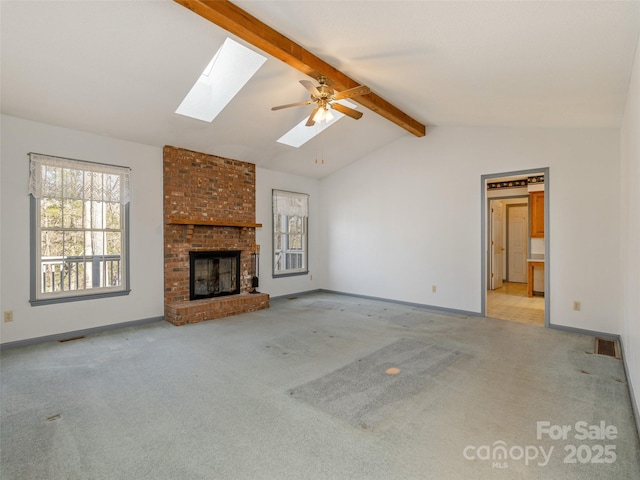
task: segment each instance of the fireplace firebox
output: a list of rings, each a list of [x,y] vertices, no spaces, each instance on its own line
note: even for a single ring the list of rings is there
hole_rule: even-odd
[[[190,300],[194,300],[222,296],[231,295],[240,293],[240,251],[200,251],[189,253],[190,257]]]

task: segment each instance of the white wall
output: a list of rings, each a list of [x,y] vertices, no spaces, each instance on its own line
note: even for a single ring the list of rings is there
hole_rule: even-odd
[[[596,331],[618,333],[620,325],[620,292],[619,135],[617,130],[570,130],[434,127],[423,138],[405,137],[322,180],[323,215],[326,226],[325,253],[328,271],[325,289],[398,300],[470,312],[480,312],[482,295],[481,242],[481,175],[550,167],[549,178],[545,180],[550,210],[550,250],[547,254],[551,276],[549,286],[551,323]],[[572,300],[582,301],[581,312],[572,311]],[[437,293],[431,293],[431,285],[437,285]]]
[[[256,167],[256,221],[264,226],[256,231],[256,239],[261,248],[260,264],[259,291],[268,294],[272,297],[277,297],[295,293],[299,293],[322,288],[325,270],[322,258],[321,231],[321,205],[320,184],[318,180],[274,171]],[[309,223],[308,227],[309,243],[309,275],[273,278],[272,239],[272,193],[273,189],[309,194]]]
[[[0,171],[0,206],[1,210],[0,229],[2,233],[0,260],[0,311],[13,310],[14,322],[0,324],[0,342],[5,343],[132,321],[163,316],[162,149],[29,121],[2,115],[2,141]],[[131,273],[131,293],[127,296],[33,307],[29,305],[30,267],[29,231],[28,152],[34,152],[122,165],[132,167],[132,197],[130,225]],[[325,270],[321,257],[320,232],[320,186],[317,180],[256,168],[256,221],[264,225],[257,233],[257,241],[261,246],[259,290],[275,297],[321,288]],[[309,257],[310,275],[272,279],[272,259],[270,254],[272,246],[271,192],[274,188],[310,194]]]
[[[629,380],[634,390],[636,402],[636,411],[640,413],[640,250],[640,75],[640,41],[639,41],[635,59],[621,132],[621,155],[622,171],[621,182],[622,200],[621,249],[623,269],[622,273],[623,285],[621,338],[623,343],[626,362],[629,370]]]
[[[0,311],[13,310],[14,322],[0,324],[0,336],[3,343],[125,322],[163,316],[162,164],[162,149],[33,122],[2,115],[0,200],[2,241],[0,283]],[[128,166],[132,168],[132,201],[130,209],[130,263],[131,293],[126,296],[33,307],[29,305],[30,269],[28,172],[28,152],[33,152]]]
[[[549,251],[551,323],[616,334],[620,331],[622,259],[626,264],[624,273],[638,285],[638,144],[631,131],[637,131],[637,106],[634,115],[628,107],[624,169],[635,171],[635,177],[626,175],[627,216],[635,220],[622,228],[619,215],[620,137],[616,130],[558,130],[467,128],[432,128],[424,138],[406,137],[364,158],[322,181],[256,168],[257,221],[265,226],[257,231],[257,241],[261,245],[260,290],[276,297],[321,288],[479,313],[481,308],[481,175],[550,166],[549,185],[551,247]],[[1,324],[2,343],[118,323],[162,316],[162,150],[157,148],[3,116],[0,184],[2,248],[0,259],[0,311],[14,311],[14,322]],[[133,201],[131,211],[131,266],[132,292],[129,296],[35,307],[29,306],[29,199],[27,193],[29,151],[127,165],[133,168]],[[273,188],[310,193],[310,275],[272,279],[271,192]],[[638,306],[637,294],[625,298],[625,318],[637,318]],[[627,343],[637,342],[638,333],[627,319]],[[582,301],[582,312],[571,311],[573,299]],[[620,231],[628,238],[621,246]],[[627,258],[635,261],[635,267],[627,265]],[[437,285],[437,293],[431,293],[431,285]]]

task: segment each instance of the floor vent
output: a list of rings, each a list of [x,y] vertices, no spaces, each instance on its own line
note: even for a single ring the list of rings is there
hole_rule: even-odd
[[[62,343],[76,340],[86,338],[83,336],[75,336],[77,337],[72,337],[61,339],[58,340],[59,343]]]
[[[616,340],[607,339],[596,337],[595,342],[595,353],[601,355],[613,357],[619,359],[620,355],[618,343]]]

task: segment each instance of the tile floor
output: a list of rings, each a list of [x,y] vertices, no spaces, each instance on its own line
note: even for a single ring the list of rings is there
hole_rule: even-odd
[[[531,324],[544,325],[544,297],[540,296],[535,296],[530,299],[527,295],[527,283],[518,283],[504,282],[502,287],[487,292],[487,304],[486,315],[493,318]]]

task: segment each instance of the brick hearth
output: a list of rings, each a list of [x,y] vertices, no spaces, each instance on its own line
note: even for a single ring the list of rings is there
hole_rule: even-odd
[[[175,325],[194,323],[257,310],[269,307],[269,295],[260,293],[251,294],[251,254],[256,251],[255,236],[255,177],[255,165],[248,163],[166,146],[164,152],[164,253],[165,319]],[[189,251],[218,251],[222,250],[240,250],[240,294],[189,301]]]

